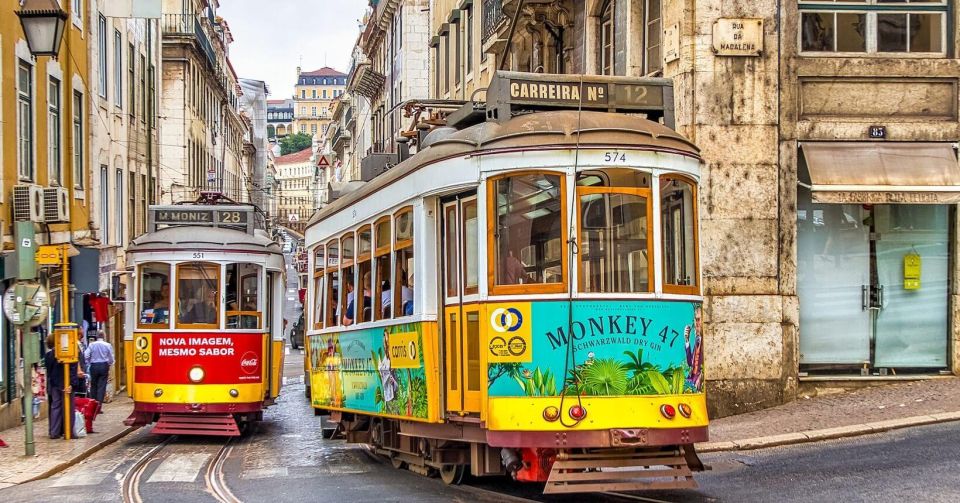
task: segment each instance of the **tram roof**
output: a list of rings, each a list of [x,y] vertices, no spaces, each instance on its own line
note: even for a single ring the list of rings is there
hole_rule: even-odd
[[[222,248],[223,252],[265,252],[278,254],[282,253],[280,245],[261,230],[256,230],[253,235],[239,230],[224,228],[177,226],[162,229],[142,235],[134,239],[127,252],[139,252],[168,251],[172,248],[193,249],[201,249]]]
[[[536,150],[547,147],[627,146],[674,153],[700,159],[698,148],[683,136],[662,124],[636,116],[590,111],[563,110],[523,114],[502,122],[489,121],[460,130],[433,143],[413,156],[378,176],[359,189],[349,193],[327,205],[313,215],[308,223],[309,227],[395,182],[423,166],[446,159],[484,152],[508,149]]]

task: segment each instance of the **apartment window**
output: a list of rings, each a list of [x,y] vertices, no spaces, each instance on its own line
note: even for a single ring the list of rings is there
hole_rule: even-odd
[[[300,131],[301,133],[305,133],[306,131],[306,126],[305,124],[301,124],[300,127]]]
[[[146,106],[146,64],[144,55],[140,55],[139,61],[140,65],[140,92],[141,114],[140,118],[142,123],[145,123],[147,111]]]
[[[311,107],[311,115],[314,117],[316,117],[317,113],[317,109],[314,105],[314,107]]]
[[[98,24],[99,74],[99,95],[103,98],[107,98],[107,28],[106,19],[103,15],[99,15]]]
[[[134,238],[137,234],[136,224],[139,219],[137,217],[137,201],[136,196],[137,192],[136,188],[137,182],[137,175],[133,171],[129,172],[128,191],[128,206],[127,206],[129,213],[127,235],[129,239]],[[140,191],[142,197],[144,187],[142,185]]]
[[[122,108],[122,51],[123,47],[122,40],[122,36],[119,30],[115,30],[114,45],[114,65],[115,63],[114,73],[115,83],[114,81],[115,95],[114,100],[117,108]]]
[[[467,73],[471,73],[473,66],[473,5],[465,7],[464,12],[464,35],[465,45],[464,60]]]
[[[645,56],[644,60],[645,74],[649,74],[661,71],[662,67],[661,36],[662,38],[661,17],[661,0],[646,0],[645,9]]]
[[[317,124],[312,124],[311,127],[311,134],[316,135],[317,131]]]
[[[18,132],[19,162],[19,175],[21,179],[33,180],[33,116],[32,101],[33,95],[32,66],[20,59],[18,66],[18,105],[17,110]]]
[[[122,245],[124,241],[123,230],[124,220],[123,216],[124,200],[124,192],[125,179],[123,170],[118,168],[116,171],[116,183],[114,192],[116,209],[116,217],[115,222],[116,228],[117,244]]]
[[[155,67],[151,64],[148,68],[148,96],[149,94],[148,103],[149,106],[148,111],[148,122],[150,126],[155,126],[156,122],[156,96],[155,77]]]
[[[608,0],[602,11],[600,19],[600,74],[605,75],[614,75],[614,54],[615,50],[614,31],[615,33],[613,15],[615,4],[613,0]]]
[[[109,209],[110,192],[109,187],[109,176],[108,165],[100,165],[100,188],[101,214],[102,243],[106,244],[110,244],[110,240]]]
[[[316,99],[317,97],[317,93],[316,89],[313,89],[312,92],[312,98]]]
[[[301,90],[301,97],[302,99],[306,99],[306,90]]]
[[[327,99],[328,96],[327,91],[325,88],[322,92],[322,97],[323,99]]]
[[[799,39],[802,53],[865,53],[869,54],[910,53],[940,56],[945,55],[947,43],[947,20],[948,6],[946,0],[860,0],[855,7],[844,5],[842,10],[836,4],[822,1],[799,2],[801,18]]]
[[[74,170],[73,175],[74,183],[76,188],[83,188],[84,184],[83,175],[83,138],[84,140],[82,123],[83,111],[83,93],[74,90],[72,107],[73,115],[73,136],[72,140],[73,154],[73,166]]]
[[[462,61],[461,57],[462,51],[462,38],[458,24],[455,29],[451,31],[451,36],[456,35],[455,54],[455,69],[454,73],[455,81],[455,85],[459,86],[461,82],[462,72],[462,67],[461,69]]]
[[[129,106],[128,113],[132,115],[136,115],[135,67],[136,50],[134,44],[130,43],[128,47],[128,82]]]
[[[61,165],[61,125],[60,121],[61,99],[61,84],[59,80],[54,78],[50,78],[47,100],[48,102],[48,175],[50,184],[63,185]]]
[[[443,66],[444,64],[443,81],[443,93],[445,94],[449,92],[450,73],[450,39],[449,35],[444,35],[443,39],[444,49]]]
[[[302,117],[306,115],[306,107],[304,106],[302,106],[300,112]]]
[[[439,45],[434,47],[434,90],[434,97],[440,97],[440,85],[441,77],[440,67],[441,63],[440,56],[440,50]]]

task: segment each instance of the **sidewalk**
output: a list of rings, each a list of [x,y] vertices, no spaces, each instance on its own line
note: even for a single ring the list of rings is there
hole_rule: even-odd
[[[945,378],[884,385],[842,393],[800,399],[784,405],[750,413],[727,417],[710,422],[710,442],[697,445],[698,452],[709,452],[753,449],[860,435],[925,424],[960,420],[960,378]]]
[[[112,402],[104,404],[103,411],[94,422],[94,430],[98,433],[90,433],[85,437],[68,441],[61,439],[52,441],[48,436],[48,423],[46,419],[36,420],[34,425],[35,457],[24,456],[24,426],[15,427],[0,432],[0,436],[10,447],[0,449],[0,489],[33,480],[47,477],[79,462],[105,446],[115,441],[134,429],[124,425],[122,421],[132,412],[133,402],[125,393],[114,398]]]

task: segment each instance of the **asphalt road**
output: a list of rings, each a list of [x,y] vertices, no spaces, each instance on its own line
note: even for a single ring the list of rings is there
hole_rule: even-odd
[[[655,491],[625,497],[613,494],[548,497],[539,494],[536,486],[519,484],[503,478],[470,480],[462,487],[445,486],[438,480],[395,469],[371,455],[361,446],[321,438],[318,421],[303,395],[301,350],[290,350],[285,363],[286,382],[279,403],[267,411],[264,421],[248,436],[228,442],[221,438],[176,437],[163,444],[166,438],[150,434],[149,428],[143,428],[55,477],[1,490],[0,502],[42,501],[117,502],[132,494],[126,501],[186,503],[218,501],[213,495],[227,492],[244,502],[377,502],[506,501],[523,499],[552,502],[602,501],[607,502],[638,501],[696,502],[713,501],[746,502],[791,501],[960,502],[960,422],[901,430],[866,437],[741,453],[723,453],[704,456],[704,461],[715,469],[697,476],[701,489],[694,491]]]

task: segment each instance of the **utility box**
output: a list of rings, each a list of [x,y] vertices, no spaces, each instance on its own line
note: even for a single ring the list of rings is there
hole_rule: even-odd
[[[58,360],[62,363],[76,363],[79,359],[79,351],[78,337],[79,329],[77,325],[72,323],[63,323],[55,325],[55,353]]]

